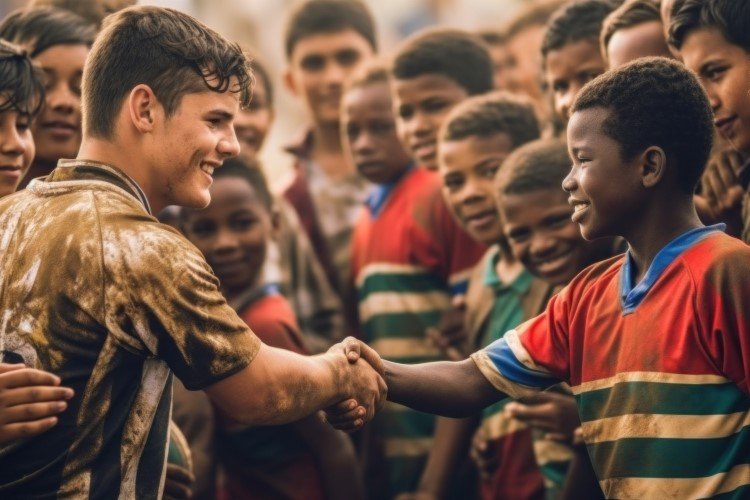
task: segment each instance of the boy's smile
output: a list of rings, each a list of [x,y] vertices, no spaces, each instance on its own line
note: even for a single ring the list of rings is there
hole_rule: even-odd
[[[567,131],[569,152],[572,160],[571,171],[563,182],[563,188],[569,195],[568,202],[573,208],[572,221],[579,225],[583,237],[589,240],[605,236],[623,235],[627,228],[637,222],[636,212],[639,208],[639,200],[643,187],[640,183],[639,170],[636,165],[622,160],[619,143],[604,133],[603,126],[610,112],[602,108],[590,108],[574,113],[570,120]]]

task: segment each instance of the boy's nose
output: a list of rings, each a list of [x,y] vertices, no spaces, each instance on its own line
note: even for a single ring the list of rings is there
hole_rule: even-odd
[[[571,170],[564,179],[562,183],[562,188],[566,193],[571,193],[577,189],[577,181],[574,175],[574,171],[572,168]]]

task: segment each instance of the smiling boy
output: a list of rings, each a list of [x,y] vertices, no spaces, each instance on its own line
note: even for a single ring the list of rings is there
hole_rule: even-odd
[[[0,277],[3,349],[21,357],[27,366],[49,370],[76,392],[56,427],[41,436],[0,448],[0,496],[42,496],[159,498],[163,491],[173,371],[189,390],[203,389],[219,408],[245,424],[284,423],[299,419],[350,394],[359,394],[371,414],[385,389],[381,379],[366,364],[353,372],[340,347],[322,356],[308,357],[263,345],[231,308],[219,291],[217,280],[199,252],[173,228],[160,224],[150,213],[172,204],[201,208],[210,202],[211,173],[239,150],[231,122],[241,103],[247,104],[250,76],[243,52],[189,16],[174,10],[146,6],[129,8],[109,17],[89,56],[83,78],[83,141],[78,159],[62,161],[47,178],[35,180],[26,190],[0,199]]]
[[[744,496],[750,491],[750,467],[747,463],[748,419],[750,415],[750,347],[746,307],[750,290],[750,247],[722,233],[720,227],[703,227],[693,206],[693,193],[710,153],[713,135],[711,107],[695,76],[678,63],[662,58],[645,58],[601,76],[585,86],[576,99],[568,129],[568,149],[574,164],[563,185],[575,210],[572,217],[586,239],[620,235],[629,243],[628,253],[588,267],[549,303],[546,310],[464,362],[406,365],[384,362],[391,400],[427,411],[460,416],[490,403],[505,394],[519,399],[564,379],[576,395],[584,439],[603,493],[609,498]]]

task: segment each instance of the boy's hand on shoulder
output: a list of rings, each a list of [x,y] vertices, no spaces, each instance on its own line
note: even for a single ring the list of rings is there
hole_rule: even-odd
[[[735,151],[728,150],[715,155],[708,164],[701,180],[702,191],[701,195],[697,195],[695,200],[698,211],[705,223],[726,222],[729,226],[728,231],[732,232],[737,224],[741,224],[741,211],[745,191],[742,187],[739,180],[739,174],[744,162],[742,156]]]
[[[546,438],[564,442],[573,443],[575,432],[581,425],[575,400],[572,396],[548,391],[544,391],[530,398],[525,399],[523,403],[516,401],[508,403],[504,409],[505,414],[510,417],[518,419],[530,426],[546,432]]]
[[[192,490],[195,482],[195,478],[191,472],[177,464],[167,463],[164,492],[164,500],[179,499],[188,499],[192,497]]]
[[[342,342],[332,347],[328,352],[345,356],[348,367],[345,377],[347,386],[344,391],[350,397],[323,411],[325,420],[336,429],[351,432],[358,430],[378,412],[386,400],[387,387],[383,378],[385,370],[382,361],[377,353],[367,345],[356,339],[349,337]]]
[[[72,389],[59,386],[60,380],[57,376],[45,371],[27,368],[22,364],[14,364],[0,363],[0,444],[23,438],[33,437],[46,431],[58,423],[56,415],[67,409],[67,400],[71,399],[74,394]]]

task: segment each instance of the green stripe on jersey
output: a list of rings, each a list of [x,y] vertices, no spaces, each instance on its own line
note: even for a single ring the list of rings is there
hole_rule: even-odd
[[[375,274],[367,277],[358,289],[358,295],[360,301],[364,299],[369,295],[373,293],[413,293],[443,291],[447,291],[448,287],[447,283],[436,275],[425,272],[421,273],[410,274],[406,273],[402,274]]]
[[[586,445],[600,480],[612,478],[700,478],[729,471],[734,466],[748,462],[750,446],[750,427],[745,427],[737,433],[727,437],[707,439],[639,438],[628,438]]]
[[[437,325],[442,314],[441,310],[430,311],[418,313],[414,312],[379,314],[372,317],[364,323],[363,327],[364,337],[368,342],[375,339],[392,338],[425,338],[425,328]]]
[[[745,395],[732,383],[722,384],[692,384],[641,382],[621,382],[610,388],[594,390],[576,395],[581,421],[586,422],[603,418],[634,414],[702,415],[730,414],[750,410],[750,399]]]

